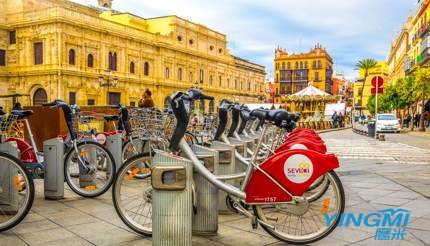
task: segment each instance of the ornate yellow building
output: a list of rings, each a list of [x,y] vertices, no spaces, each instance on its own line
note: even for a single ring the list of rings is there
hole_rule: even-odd
[[[381,76],[384,80],[384,86],[386,86],[388,74],[387,70],[388,70],[386,61],[379,61],[375,67],[369,70],[368,75],[365,81],[364,81],[365,74],[363,70],[359,70],[359,75],[360,79],[353,84],[353,88],[354,104],[356,105],[356,109],[361,105],[363,114],[368,115],[370,114],[367,108],[368,101],[370,96],[371,96],[372,80],[375,76]],[[363,81],[365,82],[363,89]]]
[[[332,93],[332,87],[333,61],[331,57],[323,47],[318,43],[309,53],[293,54],[288,54],[285,49],[277,48],[275,51],[275,99],[275,103],[281,102],[280,97],[293,94],[307,87],[308,83],[312,82],[314,86],[328,93]]]
[[[82,105],[102,105],[121,102],[127,105],[136,105],[145,87],[151,89],[156,105],[161,107],[172,92],[197,86],[216,98],[215,103],[224,98],[246,102],[259,102],[264,94],[265,70],[263,66],[232,56],[227,48],[227,40],[225,35],[198,24],[173,16],[145,19],[132,14],[112,10],[112,0],[98,0],[99,7],[88,7],[65,0],[0,0],[0,94],[21,94],[28,95],[17,99],[24,105],[35,105],[58,98]],[[13,101],[1,99],[0,104],[10,109]]]

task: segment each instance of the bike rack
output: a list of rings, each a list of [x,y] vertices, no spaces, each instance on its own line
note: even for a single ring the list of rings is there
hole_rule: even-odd
[[[194,170],[193,175],[195,190],[195,204],[196,209],[193,215],[193,234],[200,235],[216,235],[218,230],[218,188],[212,184],[199,173]],[[218,151],[209,148],[194,144],[191,147],[198,159],[203,162],[207,169],[213,173],[217,174],[219,167],[219,155]]]
[[[165,246],[176,245],[192,245],[192,162],[184,158],[161,151],[156,151],[153,161],[153,165],[151,179],[153,188],[152,195],[152,226],[153,230],[152,237],[152,244]]]
[[[1,190],[0,195],[0,207],[2,211],[6,212],[10,211],[12,215],[17,212],[19,208],[18,199],[19,201],[19,196],[18,192],[16,192],[14,176],[16,175],[16,170],[11,169],[11,166],[7,164],[4,160],[0,159],[0,186]],[[9,154],[18,158],[19,154],[16,142],[6,142],[0,144],[0,151]]]
[[[211,149],[216,150],[219,154],[219,168],[216,174],[220,175],[227,174],[231,174],[235,173],[235,164],[236,166],[235,157],[235,147],[232,145],[217,141],[213,141],[210,147]],[[226,205],[227,194],[223,191],[219,191],[218,200],[218,212],[225,214],[231,214],[232,212]],[[225,182],[232,184],[235,182],[232,180],[231,180]]]
[[[45,169],[44,172],[44,193],[45,199],[56,200],[64,198],[64,145],[63,141],[57,138],[53,138],[43,142],[44,158]]]
[[[123,143],[122,138],[122,134],[117,133],[107,137],[106,140],[106,147],[110,152],[112,155],[116,165],[116,169],[115,172],[119,172],[118,171],[121,166],[122,162],[122,145]]]
[[[95,178],[96,180],[95,174],[83,174],[86,172],[83,169],[82,165],[79,165],[79,183],[81,187],[86,187],[95,185]],[[89,156],[86,156],[86,158],[89,162],[90,165],[94,165],[93,168],[98,168],[97,152],[95,148],[91,148],[88,152],[84,152]],[[89,141],[95,141],[91,138],[90,138],[86,140]],[[82,153],[78,153],[79,155]]]

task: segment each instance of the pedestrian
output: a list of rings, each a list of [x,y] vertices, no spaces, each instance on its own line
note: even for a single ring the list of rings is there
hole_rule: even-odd
[[[411,117],[412,118],[410,114],[408,112],[404,120],[405,126],[407,128],[409,128],[409,125],[411,121]]]
[[[13,107],[12,110],[23,110],[21,105],[20,102],[16,102]]]
[[[333,128],[337,128],[337,126],[338,116],[336,111],[335,110],[332,116]]]
[[[152,92],[147,88],[142,95],[142,99],[141,97],[138,103],[138,106],[142,108],[149,108],[154,107],[154,103],[152,97]]]
[[[343,127],[344,119],[344,117],[342,113],[340,112],[337,118],[338,122],[338,127]]]
[[[418,128],[419,126],[421,115],[420,114],[416,114],[415,116],[414,123],[415,128]]]

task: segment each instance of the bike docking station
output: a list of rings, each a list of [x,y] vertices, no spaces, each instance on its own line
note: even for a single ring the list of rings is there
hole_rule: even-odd
[[[236,163],[235,152],[235,146],[218,141],[213,141],[210,147],[210,149],[217,151],[219,155],[219,163],[218,170],[216,174],[221,175],[229,175],[235,173],[236,167],[235,168]],[[232,214],[233,212],[226,206],[227,194],[226,192],[220,190],[218,193],[218,212],[222,214]],[[232,184],[235,182],[229,179],[226,183]]]
[[[120,164],[123,162],[122,157],[122,146],[123,142],[122,138],[122,134],[118,133],[111,135],[106,138],[106,147],[110,152],[111,153],[116,164],[116,168],[115,172],[116,174],[121,166]]]
[[[195,210],[193,216],[193,223],[192,228],[193,234],[200,235],[216,235],[218,230],[218,201],[219,195],[218,188],[211,183],[198,172],[194,171],[193,174],[194,183],[196,196],[194,197],[195,201]],[[218,174],[219,166],[219,155],[218,151],[195,144],[191,146],[191,147],[196,156],[204,165],[209,171],[215,174]]]
[[[15,180],[17,177],[17,170],[14,170],[7,160],[0,158],[0,210],[5,213],[9,213],[14,214],[18,211],[19,207],[18,200],[19,202],[19,195],[17,191],[17,183],[19,183],[19,180]],[[0,151],[8,154],[18,158],[19,154],[16,142],[5,142],[0,144]]]
[[[153,160],[153,165],[151,179],[153,189],[152,192],[152,244],[157,246],[172,245],[192,245],[192,217],[193,213],[192,194],[192,179],[193,175],[192,162],[184,158],[161,151],[157,150]]]
[[[44,193],[45,199],[52,200],[58,200],[64,198],[64,180],[65,182],[64,173],[64,148],[65,148],[63,140],[59,138],[53,138],[43,142],[44,158],[45,167],[44,174]]]

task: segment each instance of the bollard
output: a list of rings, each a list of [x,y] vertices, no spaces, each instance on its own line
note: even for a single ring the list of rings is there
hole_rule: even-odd
[[[153,165],[151,179],[153,189],[152,194],[152,226],[153,230],[152,237],[152,244],[157,246],[172,245],[192,245],[192,163],[187,159],[157,150],[153,160]]]
[[[44,156],[45,169],[44,174],[44,193],[45,199],[56,200],[64,198],[64,145],[63,141],[57,138],[53,138],[43,142]]]
[[[107,148],[111,153],[115,162],[116,166],[116,173],[122,165],[122,134],[117,134],[119,133],[106,137],[106,146]]]
[[[234,155],[235,148],[234,146],[221,142],[217,141],[213,141],[210,148],[217,151],[219,154],[219,165],[218,170],[216,174],[222,175],[225,174],[231,174],[235,173],[235,153]],[[224,191],[220,190],[218,193],[218,211],[223,214],[229,214],[234,213],[227,207],[226,203],[227,195]],[[230,180],[225,183],[234,184],[234,181]]]
[[[194,171],[193,174],[194,184],[196,193],[195,200],[196,211],[193,215],[193,223],[192,228],[193,234],[200,235],[216,235],[218,230],[218,188],[213,185],[198,172]],[[219,166],[219,153],[215,150],[194,144],[191,147],[199,160],[203,162],[206,168],[213,173],[217,174]]]
[[[9,213],[14,214],[18,211],[19,207],[18,202],[20,197],[15,186],[15,182],[13,177],[16,176],[17,170],[14,170],[10,164],[4,159],[0,158],[0,187],[2,191],[0,194],[0,210],[3,213]],[[6,142],[0,144],[0,151],[11,155],[17,157],[19,156],[19,154],[16,142]]]

